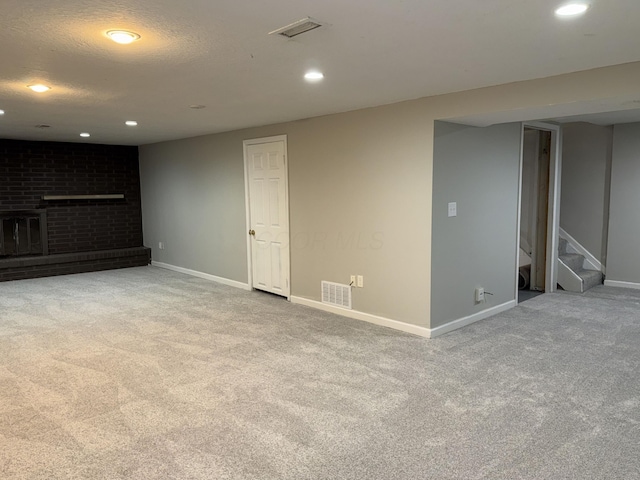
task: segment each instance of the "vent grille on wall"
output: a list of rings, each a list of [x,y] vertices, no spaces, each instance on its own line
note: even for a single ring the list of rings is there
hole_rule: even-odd
[[[286,37],[291,38],[322,26],[321,24],[309,17],[304,18],[291,24],[268,33],[271,34],[278,34]]]
[[[322,303],[324,303],[348,309],[352,309],[351,294],[351,287],[347,285],[324,281],[321,282],[322,294]]]

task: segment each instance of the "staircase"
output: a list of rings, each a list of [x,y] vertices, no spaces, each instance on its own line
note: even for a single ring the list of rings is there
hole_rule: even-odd
[[[585,262],[585,258],[582,254],[569,252],[569,244],[567,240],[563,238],[559,238],[558,263],[558,283],[564,290],[582,293],[595,286],[603,283],[603,275],[601,271],[584,268]]]

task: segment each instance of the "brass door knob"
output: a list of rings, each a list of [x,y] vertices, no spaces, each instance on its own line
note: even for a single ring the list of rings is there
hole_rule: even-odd
[[[255,236],[255,230],[252,229],[248,231],[249,235]]]

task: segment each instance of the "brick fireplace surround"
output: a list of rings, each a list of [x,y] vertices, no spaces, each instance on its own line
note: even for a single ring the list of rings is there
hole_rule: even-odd
[[[138,155],[137,147],[107,145],[0,140],[0,213],[20,211],[46,210],[48,255],[0,256],[0,281],[39,277],[145,265],[150,262],[151,250],[143,246]],[[78,195],[102,195],[122,194],[125,198],[111,199],[60,199],[59,197]],[[59,198],[47,200],[48,195]]]

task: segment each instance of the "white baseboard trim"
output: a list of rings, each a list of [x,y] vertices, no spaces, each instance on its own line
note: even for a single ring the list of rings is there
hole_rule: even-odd
[[[158,267],[189,275],[223,284],[229,286],[246,290],[251,290],[248,284],[236,281],[189,269],[173,265],[155,261],[152,261],[150,265]]]
[[[427,328],[374,315],[363,312],[336,307],[317,301],[301,297],[292,296],[290,300],[292,303],[306,306],[339,315],[349,318],[359,320],[386,327],[427,338],[431,338],[430,330]]]
[[[432,329],[430,329],[430,338],[434,338],[479,321],[508,310],[516,306],[516,300],[513,300],[476,313],[469,316],[458,319]]]
[[[358,311],[345,309],[301,297],[291,296],[290,301],[294,304],[298,304],[343,316],[349,318],[363,321],[427,338],[433,338],[463,327],[510,309],[516,306],[516,301],[514,300],[453,321],[441,326],[432,329]],[[248,284],[165,263],[152,261],[152,266],[166,269],[249,291],[251,290]],[[640,284],[635,284],[624,282],[605,281],[605,284],[630,288],[640,288]]]
[[[292,296],[290,302],[351,318],[386,327],[427,338],[433,338],[463,327],[478,321],[510,309],[516,306],[516,301],[514,300],[505,303],[457,320],[455,320],[444,325],[431,329],[354,310],[349,310],[325,304],[321,302],[300,297]]]
[[[559,236],[564,239],[568,241],[571,246],[580,254],[584,256],[586,260],[590,265],[591,268],[603,272],[601,273],[606,273],[606,269],[599,260],[584,247],[573,237],[564,230],[565,229],[559,228]]]
[[[637,283],[621,281],[609,280],[605,280],[604,283],[605,286],[617,287],[621,288],[640,289],[640,283]]]

